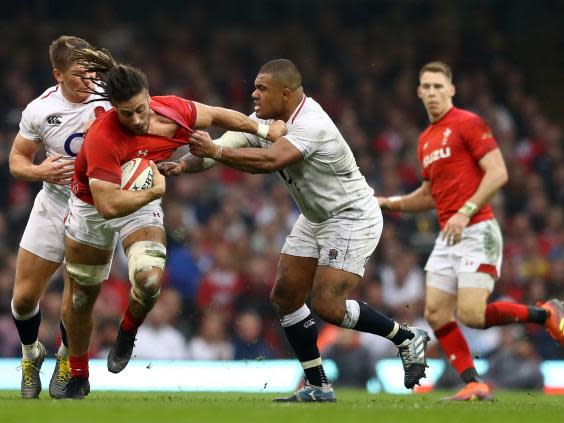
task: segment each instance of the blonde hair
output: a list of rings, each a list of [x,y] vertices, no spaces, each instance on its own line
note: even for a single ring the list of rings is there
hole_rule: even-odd
[[[93,47],[88,42],[81,38],[73,36],[62,35],[52,42],[49,48],[49,54],[52,66],[62,72],[66,71],[75,62],[72,54],[76,49],[91,48]]]

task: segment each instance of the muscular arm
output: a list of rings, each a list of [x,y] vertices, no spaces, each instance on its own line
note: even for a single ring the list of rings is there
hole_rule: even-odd
[[[158,166],[160,172],[167,176],[177,176],[183,173],[196,173],[201,172],[214,166],[218,163],[210,158],[201,158],[189,152],[174,162],[161,162]],[[214,140],[213,144],[223,147],[237,148],[248,147],[249,144],[247,138],[240,132],[227,131],[218,139]]]
[[[210,158],[201,158],[189,153],[178,160],[183,173],[194,173],[203,171],[216,165],[216,161]],[[225,133],[218,139],[213,141],[213,143],[224,148],[226,147],[236,149],[249,146],[248,141],[242,133],[230,131]]]
[[[164,194],[165,188],[165,182],[164,177],[157,170],[156,166],[152,163],[153,173],[153,185],[150,189],[135,191],[122,190],[118,184],[113,183],[92,178],[89,179],[89,184],[95,206],[99,213],[106,219],[110,219],[125,216],[134,212],[150,202],[159,198]]]
[[[289,165],[297,162],[303,160],[301,152],[283,137],[279,138],[276,142],[272,143],[270,149],[256,148],[224,148],[213,143],[207,133],[202,131],[198,131],[191,135],[190,149],[193,154],[199,157],[209,157],[231,167],[250,173],[270,173],[281,169]]]
[[[9,163],[10,173],[17,179],[28,181],[45,181],[57,184],[67,184],[72,176],[72,160],[60,160],[62,156],[52,156],[48,158],[39,165],[35,165],[33,162],[34,157],[41,147],[40,143],[25,138],[18,133],[15,137],[9,157]]]
[[[194,103],[197,111],[195,127],[199,129],[204,129],[214,125],[229,130],[243,132],[251,134],[256,134],[272,141],[285,134],[285,125],[278,123],[271,125],[262,125],[243,114],[234,110],[210,106],[195,102]]]
[[[431,193],[430,182],[425,180],[419,188],[408,194],[403,196],[387,197],[378,197],[379,204],[383,210],[407,212],[415,213],[433,209],[435,206],[434,200]]]

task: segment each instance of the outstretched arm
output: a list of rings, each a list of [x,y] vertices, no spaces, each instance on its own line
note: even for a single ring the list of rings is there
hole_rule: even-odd
[[[218,107],[209,106],[201,103],[194,102],[197,111],[195,127],[199,129],[204,129],[213,125],[218,126],[227,130],[243,132],[256,135],[262,138],[274,141],[286,134],[287,130],[284,121],[277,121],[269,125],[258,123],[242,113],[229,109]]]
[[[210,158],[202,158],[194,155],[190,152],[174,162],[161,162],[158,166],[159,171],[166,176],[177,176],[183,173],[194,173],[201,172],[214,166],[218,163]],[[221,147],[238,148],[246,147],[249,145],[247,139],[243,133],[239,132],[228,131],[222,135],[219,139],[213,141],[213,143]]]
[[[190,137],[190,150],[193,155],[203,158],[211,158],[228,166],[250,173],[270,173],[281,169],[289,165],[304,160],[301,152],[288,141],[282,137],[271,144],[271,148],[237,148],[223,147],[213,143],[208,133],[203,131],[197,131]]]

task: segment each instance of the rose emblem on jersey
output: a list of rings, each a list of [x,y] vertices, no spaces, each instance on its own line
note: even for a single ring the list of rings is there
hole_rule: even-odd
[[[106,111],[103,106],[96,106],[94,109],[94,115],[96,118],[98,117]]]
[[[336,249],[330,249],[328,253],[328,256],[330,260],[336,260],[338,256],[338,250]]]

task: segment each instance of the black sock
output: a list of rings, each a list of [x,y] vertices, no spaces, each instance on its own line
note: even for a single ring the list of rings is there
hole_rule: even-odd
[[[12,316],[20,338],[22,345],[28,345],[32,344],[37,341],[38,337],[39,328],[41,321],[41,313],[39,309],[37,313],[29,319],[23,320],[19,320]]]
[[[360,307],[358,319],[353,329],[378,335],[386,338],[394,329],[397,323],[399,327],[395,335],[389,339],[397,345],[399,345],[408,339],[412,339],[414,335],[410,329],[403,325],[399,324],[393,320],[373,309],[367,304],[361,301],[357,301]]]
[[[528,306],[528,322],[544,325],[548,316],[548,314],[546,310],[541,307],[532,306]]]
[[[479,376],[475,368],[471,367],[462,372],[461,375],[460,375],[465,384],[471,383],[472,382],[476,382],[480,383],[483,381]]]
[[[62,320],[60,322],[61,337],[61,341],[63,345],[67,348],[68,348],[68,341],[66,329]]]
[[[321,386],[328,383],[324,370],[321,364],[320,355],[317,345],[318,334],[316,324],[311,313],[306,318],[290,326],[284,327],[285,334],[298,359],[302,364],[308,362],[315,360],[319,360],[319,364],[304,369],[306,378],[312,385]]]

